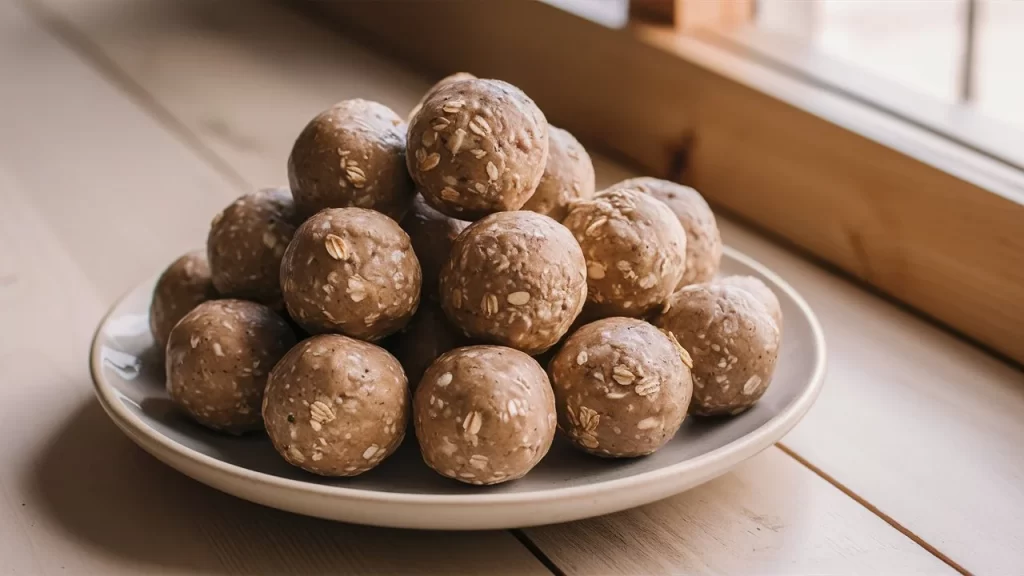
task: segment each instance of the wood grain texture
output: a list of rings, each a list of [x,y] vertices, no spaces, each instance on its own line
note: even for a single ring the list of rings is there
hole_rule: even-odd
[[[812,474],[774,447],[713,482],[658,503],[595,519],[527,530],[529,536],[566,574],[756,574],[761,575],[822,574],[957,574],[953,569],[928,553],[907,553],[907,538],[817,476]],[[823,524],[820,518],[834,519]]]
[[[547,570],[508,532],[444,533],[376,529],[326,522],[274,511],[224,495],[179,475],[138,449],[113,426],[92,396],[86,356],[92,330],[115,295],[155,271],[173,255],[202,241],[210,213],[238,192],[227,181],[9,3],[0,4],[0,158],[0,312],[4,328],[0,333],[0,496],[0,574],[128,574],[381,573],[548,574]]]
[[[714,203],[784,238],[1004,354],[1024,363],[1024,304],[1019,297],[1024,286],[1024,174],[888,116],[666,28],[637,26],[614,31],[539,2],[497,1],[485,3],[358,3],[308,3],[401,57],[436,72],[461,69],[514,82],[532,96],[552,120],[584,138],[632,159],[654,174],[680,177],[700,188]],[[586,46],[585,50],[565,50],[564,45]]]
[[[710,30],[727,30],[752,21],[754,4],[752,0],[629,0],[629,19],[667,25],[681,31]]]
[[[979,571],[1006,571],[1020,549],[1020,524],[1011,515],[1024,501],[1011,483],[996,484],[995,491],[969,490],[958,480],[962,458],[972,461],[969,482],[989,487],[991,473],[1013,480],[1022,477],[1022,457],[1004,453],[1006,447],[1024,441],[1024,427],[1006,419],[1024,402],[1019,374],[976,350],[730,222],[721,221],[727,241],[762,260],[796,285],[811,301],[824,321],[833,365],[821,401],[786,442],[843,483],[849,483],[896,520],[921,533],[941,550],[950,542],[956,559]],[[294,135],[311,115],[339,99],[352,96],[372,97],[401,111],[413,105],[429,82],[298,16],[271,5],[222,1],[218,3],[139,1],[131,11],[120,9],[124,0],[47,0],[45,4],[59,18],[80,30],[95,51],[124,74],[120,81],[132,83],[232,171],[254,185],[284,181],[284,163]],[[848,522],[855,527],[842,537],[880,561],[893,560],[895,566],[928,566],[917,548],[887,527],[863,520],[857,509],[838,504],[839,493],[821,482],[803,480],[794,494],[778,483],[779,494],[746,505],[756,515],[779,514],[771,498],[799,498],[808,485],[836,508],[790,509],[785,521],[833,534]],[[736,480],[721,480],[727,487],[719,494],[711,483],[701,497],[713,504],[686,518],[685,523],[719,535],[730,528],[718,518],[733,496]],[[760,557],[783,573],[787,565],[812,566],[811,559],[785,547]],[[754,477],[789,478],[798,468],[779,467],[781,456],[752,460]],[[931,414],[937,410],[944,416],[960,397],[964,378],[978,391],[959,407],[972,417],[949,423]],[[679,517],[668,514],[643,528],[669,540],[680,533]],[[609,184],[633,174],[598,157],[599,184]],[[846,547],[823,547],[817,566],[835,566]],[[723,570],[737,560],[728,554],[705,560],[709,570]],[[880,401],[894,396],[903,397],[904,414],[878,408]],[[946,455],[950,443],[934,432],[952,426],[962,437]],[[877,541],[890,542],[902,553],[889,557],[873,546]],[[756,548],[772,545],[768,533],[759,540],[734,540]],[[216,116],[223,128],[215,132],[203,131],[204,120]],[[545,544],[545,552],[557,557],[563,547]],[[661,560],[633,557],[638,567]],[[986,526],[984,520],[994,512],[1000,524]],[[121,279],[120,290],[144,275]],[[244,138],[225,139],[215,134],[245,134]],[[596,555],[598,547],[579,546],[583,552]],[[243,80],[224,70],[243,70]],[[734,511],[723,518],[742,518],[742,511]],[[872,571],[894,571],[882,563]],[[985,420],[988,413],[1002,415],[992,421]],[[244,139],[245,147],[226,143]],[[973,454],[966,446],[983,446]],[[265,33],[270,22],[277,33]],[[252,95],[254,86],[268,87]]]

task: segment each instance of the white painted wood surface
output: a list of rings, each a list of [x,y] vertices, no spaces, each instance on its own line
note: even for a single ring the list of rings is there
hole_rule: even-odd
[[[0,220],[0,236],[27,251],[0,250],[0,316],[17,329],[5,331],[0,374],[8,381],[24,378],[49,409],[36,415],[11,412],[10,387],[0,389],[0,431],[26,439],[17,452],[0,454],[0,559],[15,558],[14,572],[52,571],[62,562],[86,570],[187,571],[172,559],[194,555],[196,570],[220,572],[318,571],[326,564],[299,564],[297,558],[319,554],[348,571],[497,571],[520,572],[543,568],[507,533],[464,535],[422,534],[327,525],[230,500],[165,469],[119,436],[89,397],[84,357],[88,337],[103,308],[125,289],[204,238],[209,216],[241,188],[285,182],[285,160],[293,139],[308,118],[340,98],[374,97],[401,112],[411,106],[430,82],[277,5],[234,0],[176,2],[160,0],[31,0],[37,22],[4,6],[0,42],[0,75],[22,81],[0,83],[0,197],[18,199]],[[774,268],[804,293],[823,320],[830,347],[830,378],[816,408],[783,443],[934,548],[978,573],[1003,573],[1023,564],[1024,456],[1024,379],[1019,372],[726,220],[723,225],[727,241]],[[787,573],[942,572],[949,567],[811,471],[774,449],[698,491],[641,509],[590,521],[527,531],[544,553],[569,573],[666,571]],[[60,452],[70,461],[56,470],[89,486],[50,484],[50,495],[37,496],[20,479],[47,445],[72,442]],[[599,177],[608,184],[629,173],[600,160]],[[43,314],[30,307],[68,293],[72,295]],[[58,345],[46,343],[53,324],[67,328]],[[102,445],[94,467],[88,457],[94,444]],[[144,525],[162,538],[139,537]],[[768,531],[752,517],[770,518]],[[211,523],[205,507],[221,511]],[[97,468],[97,477],[72,471]],[[387,551],[400,545],[404,559]]]

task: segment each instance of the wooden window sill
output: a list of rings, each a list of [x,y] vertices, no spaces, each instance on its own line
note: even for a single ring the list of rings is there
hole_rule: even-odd
[[[716,207],[843,270],[1008,357],[1024,363],[1024,172],[856,101],[802,81],[699,38],[681,36],[665,27],[639,25],[616,31],[541,2],[497,1],[484,3],[401,3],[402,18],[395,18],[395,3],[311,3],[377,46],[438,74],[463,69],[482,75],[505,78],[524,88],[555,122],[578,134],[586,143],[620,156],[648,173],[695,185]]]

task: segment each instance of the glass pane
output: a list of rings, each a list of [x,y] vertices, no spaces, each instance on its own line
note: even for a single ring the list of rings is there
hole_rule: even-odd
[[[956,101],[961,91],[961,64],[965,42],[966,0],[763,0],[758,5],[758,27],[802,39],[823,53],[920,92],[950,101]]]
[[[998,120],[1014,124],[1016,128],[1024,128],[1024,2],[982,0],[978,5],[977,23],[976,56],[974,75],[974,88],[975,104],[980,112]]]

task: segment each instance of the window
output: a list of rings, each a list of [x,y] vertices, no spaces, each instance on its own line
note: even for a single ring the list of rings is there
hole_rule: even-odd
[[[716,30],[709,33],[769,60],[918,123],[1019,168],[1024,168],[1024,76],[1019,59],[1024,55],[1024,2],[989,0],[757,0],[751,26]]]

